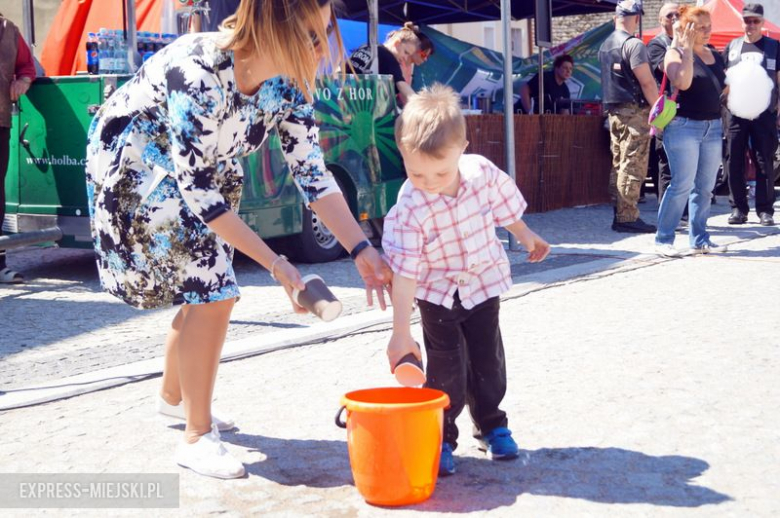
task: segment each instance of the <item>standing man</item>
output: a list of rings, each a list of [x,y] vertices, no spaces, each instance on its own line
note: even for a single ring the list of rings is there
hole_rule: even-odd
[[[20,32],[17,27],[0,13],[0,235],[2,235],[2,225],[5,215],[5,180],[7,171],[10,149],[11,106],[23,95],[27,92],[36,75],[32,55]],[[22,275],[7,267],[5,250],[0,250],[0,284],[23,283]]]
[[[761,4],[745,4],[742,12],[744,35],[731,41],[724,51],[724,60],[728,69],[743,60],[749,60],[760,64],[765,70],[774,83],[774,87],[769,107],[754,120],[744,119],[729,113],[727,131],[727,154],[725,160],[725,165],[730,193],[729,199],[732,211],[727,223],[734,225],[746,224],[749,208],[744,170],[746,149],[749,141],[755,152],[757,161],[755,206],[761,226],[774,226],[773,218],[775,197],[774,188],[774,154],[778,145],[777,128],[780,123],[778,119],[778,60],[780,60],[780,45],[778,41],[762,35],[764,9]]]
[[[602,97],[605,110],[608,114],[613,162],[609,184],[610,194],[614,204],[614,216],[612,228],[616,232],[639,233],[655,233],[655,226],[645,223],[639,216],[638,202],[642,185],[647,175],[650,129],[648,122],[649,108],[658,98],[658,88],[650,68],[646,46],[634,35],[643,12],[641,0],[621,0],[616,6],[615,30],[605,41],[599,50],[599,58],[601,66]]]
[[[557,107],[555,103],[564,100],[568,101],[571,96],[570,91],[566,83],[573,73],[574,63],[573,57],[565,53],[556,57],[553,63],[553,71],[543,72],[545,106],[545,110],[549,110],[559,114],[570,114],[569,105]],[[528,81],[523,84],[520,90],[520,103],[524,113],[539,113],[539,72]],[[534,102],[532,112],[531,103],[532,98]]]
[[[659,20],[662,30],[647,45],[648,56],[651,68],[657,83],[661,84],[664,73],[664,58],[673,38],[673,26],[679,15],[679,7],[677,3],[668,2],[662,5],[659,11]],[[667,156],[663,146],[663,133],[658,133],[653,140],[655,153],[658,160],[658,181],[657,185],[658,203],[662,200],[663,195],[671,180],[671,175]],[[667,80],[666,94],[671,96],[672,92],[671,82]]]

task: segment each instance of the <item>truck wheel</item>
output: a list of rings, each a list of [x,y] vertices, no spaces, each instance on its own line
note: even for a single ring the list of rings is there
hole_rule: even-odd
[[[302,217],[302,233],[289,237],[288,246],[291,258],[297,262],[310,263],[321,263],[333,261],[344,256],[346,252],[332,233],[315,213],[304,206]],[[337,179],[339,186],[343,193],[347,193],[342,182]]]

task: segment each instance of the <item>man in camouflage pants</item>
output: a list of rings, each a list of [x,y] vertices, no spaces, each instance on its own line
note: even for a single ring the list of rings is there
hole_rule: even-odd
[[[650,106],[658,98],[658,89],[651,71],[645,45],[633,35],[639,23],[639,17],[643,14],[641,0],[621,0],[616,7],[615,30],[602,45],[599,51],[602,82],[602,98],[609,120],[613,165],[610,176],[609,191],[615,207],[612,229],[617,232],[642,233],[654,233],[657,228],[644,222],[639,216],[638,202],[642,185],[647,174],[650,138],[650,128],[647,122]]]

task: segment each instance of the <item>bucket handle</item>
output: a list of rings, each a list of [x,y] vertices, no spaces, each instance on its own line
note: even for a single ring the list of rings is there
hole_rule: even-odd
[[[347,424],[346,421],[342,421],[341,418],[343,412],[346,408],[346,406],[341,406],[338,411],[335,417],[335,424],[339,427],[345,429],[347,428]]]

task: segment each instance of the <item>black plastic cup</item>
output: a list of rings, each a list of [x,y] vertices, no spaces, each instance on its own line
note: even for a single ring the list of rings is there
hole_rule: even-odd
[[[413,353],[409,353],[399,360],[395,367],[394,372],[396,379],[401,385],[409,387],[414,387],[423,385],[426,381],[426,377],[424,372],[422,363]]]
[[[320,276],[313,274],[301,278],[306,286],[305,290],[293,290],[293,299],[301,306],[305,308],[325,322],[330,322],[339,316],[342,310],[342,304],[329,289]]]

